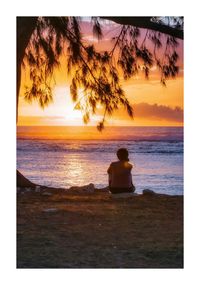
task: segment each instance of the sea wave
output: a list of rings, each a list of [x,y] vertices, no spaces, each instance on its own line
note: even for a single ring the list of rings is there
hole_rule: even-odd
[[[98,132],[96,127],[76,127],[78,126],[71,127],[67,127],[49,126],[43,127],[37,126],[39,127],[17,127],[17,138],[20,139],[43,140],[63,140],[67,142],[71,140],[76,141],[82,140],[99,141],[156,141],[165,141],[169,142],[182,141],[183,139],[183,127],[106,127],[103,132]]]
[[[121,147],[126,147],[130,153],[141,153],[168,154],[183,153],[183,142],[177,141],[174,142],[170,141],[129,141],[105,142],[73,142],[58,141],[38,140],[18,140],[17,145],[17,151],[22,152],[56,152],[79,153],[103,153],[101,152],[107,153],[111,153],[116,152],[117,149]]]

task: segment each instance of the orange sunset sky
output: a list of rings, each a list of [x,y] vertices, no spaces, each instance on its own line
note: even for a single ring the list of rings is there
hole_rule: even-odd
[[[178,46],[180,72],[176,79],[171,79],[167,81],[167,87],[163,87],[160,82],[160,75],[156,66],[152,67],[149,80],[145,79],[143,74],[141,73],[127,81],[122,80],[122,85],[126,93],[127,97],[133,106],[134,112],[134,119],[130,119],[122,107],[110,117],[106,118],[106,125],[117,126],[183,126],[183,42],[179,40],[179,48]],[[84,125],[81,112],[73,109],[75,104],[72,101],[69,90],[70,80],[65,69],[65,60],[63,55],[61,62],[61,67],[55,71],[54,78],[56,83],[53,87],[54,101],[47,107],[43,111],[36,102],[28,103],[23,99],[24,87],[29,84],[28,72],[23,69],[19,103],[19,113],[18,126],[49,125],[58,125],[79,126]],[[104,38],[98,42],[93,36],[90,21],[84,21],[81,25],[84,42],[94,43],[96,48],[103,50],[110,50],[112,45],[111,38],[119,32],[119,25],[107,22],[103,24]],[[100,105],[96,115],[92,116],[88,125],[96,125],[101,119],[103,110]],[[141,35],[143,35],[144,30]]]

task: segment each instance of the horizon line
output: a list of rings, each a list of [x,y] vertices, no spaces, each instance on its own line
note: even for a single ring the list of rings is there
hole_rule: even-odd
[[[16,127],[84,127],[82,128],[86,127],[97,128],[97,125],[90,126],[84,125],[16,125]],[[108,125],[110,126],[105,126],[105,128],[110,127],[184,127],[184,125],[136,125],[132,126],[128,125],[112,125],[114,126]]]

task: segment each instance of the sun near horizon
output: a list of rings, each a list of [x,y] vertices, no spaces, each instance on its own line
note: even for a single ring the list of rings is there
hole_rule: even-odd
[[[134,119],[130,118],[122,107],[111,116],[106,118],[106,126],[183,126],[183,78],[180,77],[174,80],[169,80],[166,87],[161,86],[159,80],[152,82],[151,80],[138,83],[124,83],[124,88],[127,93],[128,98],[132,104],[134,112]],[[19,109],[18,126],[85,126],[82,117],[81,111],[75,109],[75,104],[70,97],[69,86],[63,85],[58,85],[53,89],[54,99],[52,103],[44,109],[41,109],[36,102],[28,103],[20,95],[19,104]],[[91,121],[86,125],[91,126],[96,126],[101,119],[103,114],[103,110],[101,106],[98,106],[96,114],[91,116]]]

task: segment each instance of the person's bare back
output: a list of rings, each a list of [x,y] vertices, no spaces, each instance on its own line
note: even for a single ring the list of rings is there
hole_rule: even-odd
[[[112,162],[110,165],[107,171],[109,176],[109,188],[112,193],[116,193],[133,192],[135,191],[135,187],[133,186],[132,179],[131,171],[133,167],[134,166],[127,161],[129,161],[128,156],[128,152],[126,149],[122,148],[117,151],[117,155],[120,161]]]

